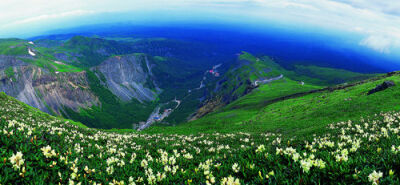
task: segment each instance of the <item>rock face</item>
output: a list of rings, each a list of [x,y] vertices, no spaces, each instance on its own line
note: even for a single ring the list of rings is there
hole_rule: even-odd
[[[368,92],[368,95],[381,91],[382,91],[390,87],[395,86],[395,83],[392,81],[386,81],[381,84],[376,86],[377,87],[373,89]]]
[[[155,100],[157,94],[161,92],[161,91],[157,86],[154,80],[154,77],[152,73],[152,66],[149,60],[146,55],[137,54],[133,55],[118,56],[112,57],[92,69],[96,72],[99,77],[99,79],[103,79],[104,84],[111,92],[124,101],[129,101],[134,98],[141,102],[150,101]],[[103,76],[106,80],[104,82]]]
[[[100,105],[98,98],[90,89],[86,72],[50,72],[49,70],[24,62],[20,58],[33,58],[30,56],[4,56],[0,55],[0,90],[11,96],[15,97],[19,100],[25,103],[48,113],[55,113],[60,115],[65,112],[64,109],[69,108],[79,112],[79,108],[87,108],[96,105]],[[92,69],[102,81],[103,85],[107,87],[111,92],[124,101],[129,101],[133,99],[143,102],[155,100],[158,93],[161,93],[161,89],[157,87],[152,71],[152,65],[147,56],[139,53],[134,55],[128,55],[112,57]]]
[[[56,74],[52,73],[47,70],[25,63],[14,57],[4,56],[0,56],[0,90],[11,96],[15,97],[19,100],[27,104],[49,113],[54,112],[61,115],[65,106],[76,111],[81,107],[85,108],[94,105],[99,105],[99,102],[97,98],[90,90],[85,72],[73,73],[60,73]]]

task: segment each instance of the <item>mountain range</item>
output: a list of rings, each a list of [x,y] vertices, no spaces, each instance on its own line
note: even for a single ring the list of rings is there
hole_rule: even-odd
[[[35,40],[5,39],[0,41],[1,54],[0,63],[0,90],[24,102],[45,112],[79,121],[91,127],[102,128],[137,128],[141,125],[150,125],[156,122],[172,125],[200,118],[229,104],[255,90],[259,90],[273,84],[281,84],[288,92],[280,96],[324,87],[330,85],[365,79],[376,75],[358,73],[349,71],[310,65],[293,64],[289,69],[281,66],[270,57],[262,55],[258,57],[246,52],[238,53],[231,59],[235,62],[219,60],[227,53],[207,55],[208,45],[179,40],[160,38],[148,38],[138,39],[114,37],[108,38],[77,36],[72,36],[66,40],[43,38]],[[187,60],[189,49],[194,49],[198,59]],[[207,63],[200,64],[195,60],[211,60]]]

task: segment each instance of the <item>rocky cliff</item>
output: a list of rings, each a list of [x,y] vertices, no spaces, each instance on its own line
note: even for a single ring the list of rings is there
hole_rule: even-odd
[[[0,90],[11,96],[15,97],[19,100],[43,111],[51,113],[52,112],[59,114],[63,111],[64,107],[70,108],[76,111],[81,107],[87,107],[100,104],[97,98],[90,90],[85,72],[69,73],[55,72],[57,73],[51,72],[46,69],[38,67],[22,61],[14,56],[0,56]]]
[[[102,63],[98,66],[92,68],[103,82],[106,87],[114,94],[122,100],[124,101],[128,101],[134,98],[141,102],[149,101],[153,101],[161,90],[155,82],[154,77],[152,73],[152,65],[149,59],[146,55],[142,54],[134,54],[132,55],[116,56],[108,59]]]

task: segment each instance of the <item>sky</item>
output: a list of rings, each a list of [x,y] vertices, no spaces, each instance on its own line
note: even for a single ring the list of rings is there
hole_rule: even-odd
[[[129,21],[134,22],[144,21],[148,23],[164,20],[185,21],[199,21],[216,20],[230,22],[246,22],[268,26],[268,24],[274,23],[296,28],[302,28],[312,30],[329,30],[338,32],[358,35],[359,39],[355,42],[360,46],[368,48],[382,54],[391,54],[400,52],[400,0],[394,0],[56,0],[0,0],[0,38],[13,37],[27,37],[39,35],[49,30],[80,26],[90,24],[108,23]]]

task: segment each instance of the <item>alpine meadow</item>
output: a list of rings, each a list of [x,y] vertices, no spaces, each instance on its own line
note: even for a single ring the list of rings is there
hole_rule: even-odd
[[[173,0],[126,1],[122,0],[62,0],[58,1],[38,0],[3,0],[0,6],[0,185],[29,184],[107,185],[172,184],[190,185],[317,184],[400,184],[400,34],[400,4],[395,0],[376,1],[372,0],[195,0],[191,1]]]

